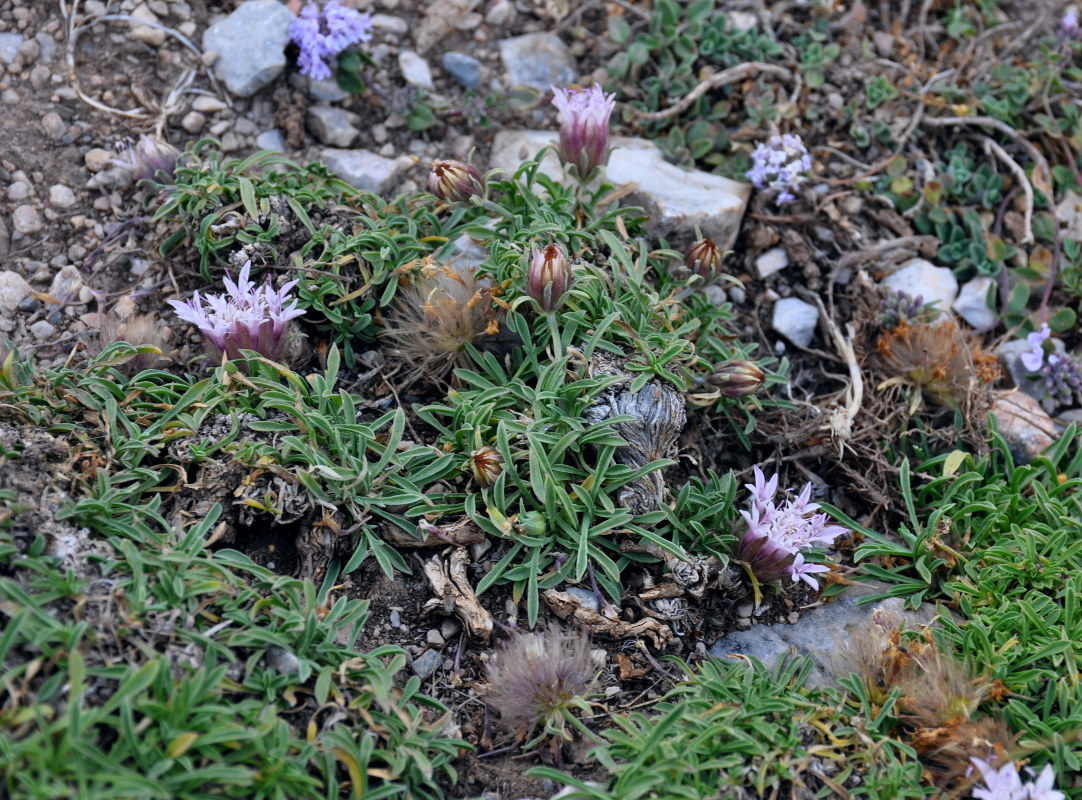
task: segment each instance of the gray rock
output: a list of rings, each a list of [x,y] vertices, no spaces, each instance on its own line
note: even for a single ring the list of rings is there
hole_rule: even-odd
[[[503,65],[512,86],[525,85],[546,93],[551,85],[564,86],[575,80],[576,71],[570,49],[553,33],[533,33],[501,40],[498,44]]]
[[[10,249],[10,233],[6,224],[2,216],[0,216],[0,258],[4,258],[8,253]]]
[[[401,36],[407,33],[409,29],[409,23],[401,17],[385,14],[378,13],[371,16],[371,22],[372,26],[375,30],[387,32],[396,36]]]
[[[441,622],[440,633],[444,640],[447,640],[461,631],[461,625],[458,620],[452,617],[448,617]]]
[[[958,294],[958,283],[951,270],[943,267],[938,267],[923,259],[917,258],[883,279],[880,284],[892,290],[905,292],[909,297],[922,296],[925,303],[938,301],[936,308],[945,313],[952,306]]]
[[[285,649],[275,645],[271,645],[267,649],[265,656],[266,663],[269,668],[279,673],[284,675],[297,673],[300,668],[300,662],[297,656]]]
[[[41,63],[51,63],[55,56],[57,48],[57,42],[52,36],[44,32],[39,32],[34,36],[39,48],[39,53],[36,59]]]
[[[50,187],[49,192],[49,200],[51,205],[60,208],[69,208],[76,204],[77,199],[72,189],[64,184],[57,184]]]
[[[997,317],[996,312],[989,306],[987,301],[990,289],[995,285],[994,279],[986,275],[972,279],[962,286],[957,298],[952,307],[954,311],[973,327],[980,329],[989,328],[995,324]]]
[[[19,34],[15,33],[0,33],[0,63],[9,64],[17,57],[19,48],[23,41],[23,37]]]
[[[27,181],[21,180],[16,180],[11,183],[6,192],[7,198],[12,201],[18,201],[28,198],[32,193],[32,187]]]
[[[436,650],[427,649],[417,657],[411,665],[414,672],[418,677],[424,680],[431,676],[440,665],[440,656]]]
[[[31,295],[27,295],[18,305],[17,310],[23,313],[32,313],[38,310],[41,304],[37,298]]]
[[[72,265],[66,265],[53,277],[48,294],[63,305],[77,301],[77,294],[83,286],[82,274],[78,268]]]
[[[775,304],[772,316],[772,328],[795,345],[806,348],[810,343],[817,326],[819,314],[817,307],[797,298],[783,298]]]
[[[359,190],[380,194],[390,190],[402,171],[412,165],[412,160],[405,156],[395,159],[385,158],[367,150],[359,149],[348,150],[327,148],[321,152],[321,161],[337,176]]]
[[[280,129],[275,128],[259,134],[256,138],[256,146],[261,150],[271,150],[285,153],[287,146],[284,136]]]
[[[392,609],[389,613],[389,622],[392,627],[397,628],[401,626],[401,620],[400,613],[397,609]]]
[[[426,640],[429,645],[436,648],[441,647],[445,644],[445,640],[440,631],[436,629],[431,629],[427,631]]]
[[[12,223],[15,231],[21,234],[28,235],[36,233],[42,230],[43,224],[40,216],[37,210],[34,206],[25,204],[16,207],[12,213]]]
[[[333,77],[326,79],[317,81],[313,80],[309,80],[308,93],[318,100],[325,102],[338,102],[349,97],[349,92],[339,87],[335,78]]]
[[[853,632],[869,624],[874,610],[879,609],[902,618],[910,630],[929,623],[936,617],[936,608],[927,602],[917,611],[905,610],[902,598],[890,598],[877,605],[870,604],[858,605],[859,599],[870,594],[882,592],[886,585],[869,582],[848,588],[832,602],[815,608],[803,614],[795,624],[758,625],[745,630],[730,633],[715,642],[709,650],[710,655],[721,658],[737,654],[755,657],[767,667],[772,667],[778,659],[796,655],[812,655],[817,666],[808,679],[809,687],[829,686],[838,676],[837,649]]]
[[[412,50],[401,50],[398,56],[398,63],[403,76],[408,84],[432,91],[434,87],[431,71],[425,59]]]
[[[1058,435],[1054,423],[1038,401],[1023,392],[1001,392],[993,401],[990,411],[996,419],[999,431],[1005,439],[1016,462],[1027,463],[1031,461],[1052,445]]]
[[[56,330],[55,326],[45,320],[39,320],[29,326],[29,331],[34,338],[40,341],[45,340],[55,334]]]
[[[203,129],[207,122],[206,116],[201,112],[193,110],[184,115],[181,121],[181,127],[187,132],[191,134],[196,134]]]
[[[715,241],[722,250],[732,249],[751,191],[751,185],[698,170],[685,171],[665,160],[659,148],[651,142],[638,139],[617,139],[610,155],[606,172],[608,181],[617,186],[634,182],[638,186],[628,197],[628,203],[642,206],[649,218],[646,229],[656,236],[664,236],[670,244],[682,247],[694,239],[696,225],[703,235]]]
[[[540,131],[513,129],[498,131],[495,136],[489,161],[490,167],[502,169],[511,177],[524,161],[534,158],[543,147],[557,144],[557,134],[552,131]],[[563,180],[564,174],[560,162],[554,151],[550,149],[541,165],[540,172],[557,181]]]
[[[780,271],[789,265],[789,259],[786,250],[780,247],[776,247],[762,253],[756,260],[755,265],[756,270],[760,279],[764,279]]]
[[[204,33],[202,41],[204,51],[215,51],[219,54],[214,66],[215,73],[231,93],[239,97],[251,96],[279,76],[287,64],[284,51],[289,41],[289,27],[295,15],[277,0],[246,0],[227,18],[209,27]]]
[[[312,106],[308,110],[306,123],[309,130],[320,142],[340,148],[348,148],[360,133],[351,122],[351,115],[343,109],[330,106]]]
[[[41,124],[46,136],[55,141],[61,140],[67,132],[67,126],[62,117],[57,112],[48,112],[42,117]]]
[[[599,603],[595,594],[591,591],[580,587],[572,586],[568,586],[563,591],[574,598],[582,607],[594,613],[598,613],[599,609]]]
[[[459,84],[468,89],[474,89],[480,81],[481,73],[481,63],[476,59],[465,54],[454,51],[448,51],[442,55],[442,66]]]
[[[0,276],[0,309],[9,314],[14,313],[25,298],[31,295],[32,287],[20,274],[12,271],[1,271]]]
[[[727,291],[728,296],[735,305],[742,305],[747,299],[746,291],[740,286],[734,286],[729,287]]]

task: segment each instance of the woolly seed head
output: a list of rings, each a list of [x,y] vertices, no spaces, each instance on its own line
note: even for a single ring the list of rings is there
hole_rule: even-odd
[[[487,279],[479,278],[472,270],[460,265],[439,265],[429,261],[398,293],[392,310],[386,318],[385,335],[393,340],[393,354],[435,379],[443,379],[453,366],[467,365],[466,344],[477,344],[481,336],[499,334],[500,311],[494,306],[492,285]]]
[[[579,631],[565,632],[556,627],[536,631],[517,633],[510,638],[487,667],[488,684],[486,702],[498,712],[505,725],[523,738],[539,725],[562,732],[564,738],[571,738],[564,728],[563,715],[573,708],[581,705],[592,692],[596,671],[590,657],[590,639]]]
[[[146,181],[168,183],[172,182],[180,155],[180,151],[162,139],[141,134],[138,141],[134,143],[130,140],[118,143],[119,158],[109,160],[113,165],[128,170],[135,181]]]

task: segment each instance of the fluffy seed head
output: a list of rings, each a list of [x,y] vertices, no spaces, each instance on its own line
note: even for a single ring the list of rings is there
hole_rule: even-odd
[[[591,660],[589,639],[580,632],[565,632],[553,627],[546,630],[516,633],[501,649],[487,667],[488,687],[485,699],[491,707],[498,711],[504,724],[524,738],[539,725],[562,732],[565,738],[571,739],[564,728],[563,715],[573,708],[582,706],[594,687],[595,670]]]
[[[562,248],[556,244],[550,244],[540,251],[535,248],[527,276],[527,289],[529,295],[543,312],[548,313],[556,311],[562,303],[571,283],[571,270]]]
[[[465,366],[467,362],[466,344],[477,345],[483,336],[500,334],[500,313],[493,303],[494,292],[489,281],[478,277],[472,270],[458,265],[439,265],[430,261],[399,290],[394,305],[385,322],[385,335],[393,339],[393,354],[435,379],[443,378],[453,366]]]
[[[428,180],[429,189],[436,197],[445,202],[468,202],[473,196],[484,196],[484,185],[482,176],[479,170],[471,165],[457,160],[437,160],[433,164]]]
[[[89,354],[94,358],[111,344],[122,341],[137,346],[155,346],[159,352],[136,353],[118,366],[125,372],[134,374],[157,366],[166,359],[164,353],[170,329],[153,316],[135,314],[123,320],[112,312],[99,315],[98,338],[96,344],[88,346]]]

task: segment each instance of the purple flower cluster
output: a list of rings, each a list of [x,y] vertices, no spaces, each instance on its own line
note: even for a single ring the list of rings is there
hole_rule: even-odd
[[[984,786],[974,786],[971,796],[977,800],[1064,800],[1065,794],[1054,789],[1055,775],[1051,764],[1047,764],[1035,780],[1023,783],[1014,763],[1009,761],[997,769],[991,764],[976,758],[972,758],[973,763],[981,773]]]
[[[330,0],[321,11],[318,3],[312,2],[305,6],[290,26],[290,36],[300,49],[298,63],[301,73],[315,80],[323,80],[331,77],[332,73],[328,62],[334,59],[345,49],[355,44],[367,42],[372,38],[372,27],[370,14],[343,7],[335,0]]]
[[[829,517],[824,513],[815,513],[821,506],[810,501],[811,483],[807,484],[799,496],[778,507],[773,501],[778,485],[777,474],[767,482],[760,468],[754,467],[754,484],[745,484],[752,494],[750,511],[740,511],[748,524],[748,530],[736,547],[736,559],[746,562],[760,583],[771,583],[789,575],[793,581],[802,580],[814,589],[818,589],[818,581],[811,575],[829,571],[827,566],[805,563],[803,552],[816,544],[829,545],[847,529],[840,526],[827,524]]]
[[[596,82],[593,87],[583,90],[572,90],[553,87],[553,103],[560,113],[559,156],[564,164],[577,168],[580,179],[586,180],[596,168],[605,162],[610,117],[615,105],[615,95],[604,93]]]
[[[1020,356],[1021,364],[1029,373],[1037,376],[1043,385],[1046,399],[1054,405],[1069,405],[1075,397],[1082,399],[1082,367],[1073,359],[1060,353],[1055,352],[1045,355],[1044,342],[1049,339],[1051,333],[1048,325],[1044,325],[1040,331],[1030,333],[1026,340],[1031,349]]]
[[[1057,31],[1061,38],[1065,39],[1076,40],[1082,37],[1082,27],[1080,27],[1077,11],[1072,10],[1068,10],[1061,19],[1057,27]]]
[[[242,350],[255,351],[274,362],[282,359],[290,321],[306,313],[297,307],[297,299],[288,297],[288,293],[298,281],[290,281],[275,292],[268,283],[259,289],[249,279],[250,265],[249,261],[242,269],[236,284],[228,276],[223,280],[228,294],[222,295],[209,294],[201,299],[198,290],[189,301],[169,300],[179,318],[197,326],[204,335],[207,348],[216,360],[220,361],[223,354],[230,360],[240,359]]]
[[[903,291],[898,291],[892,295],[881,300],[880,326],[885,330],[889,331],[896,327],[903,321],[912,322],[930,315],[933,305],[924,303],[922,294],[912,297]]]
[[[812,166],[811,159],[805,146],[798,135],[792,134],[774,135],[765,143],[759,143],[752,155],[753,165],[746,175],[756,189],[777,191],[776,204],[780,205],[795,199],[793,192],[803,180],[804,174],[810,171]]]

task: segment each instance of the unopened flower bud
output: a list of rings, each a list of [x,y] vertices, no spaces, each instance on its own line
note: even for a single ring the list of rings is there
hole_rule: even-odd
[[[765,373],[756,363],[745,360],[734,360],[729,362],[716,372],[706,378],[704,382],[714,387],[725,397],[736,398],[747,396],[756,392],[763,383],[765,378]]]
[[[536,511],[528,511],[521,514],[516,529],[523,535],[534,537],[540,537],[545,533],[547,526],[544,515]]]
[[[720,274],[723,257],[723,253],[716,243],[708,238],[702,238],[692,243],[687,249],[685,255],[686,264],[689,269],[708,283],[714,280]]]
[[[458,160],[437,160],[433,164],[428,180],[429,189],[436,197],[445,202],[468,202],[472,197],[484,194],[484,183],[480,171],[471,165]]]
[[[550,313],[555,311],[561,304],[571,282],[571,270],[562,248],[556,244],[550,244],[540,251],[535,248],[527,279],[527,289],[530,296],[538,305],[543,312]]]
[[[470,453],[470,468],[475,479],[482,488],[489,488],[494,484],[504,468],[504,459],[496,448],[489,446],[484,446]]]

